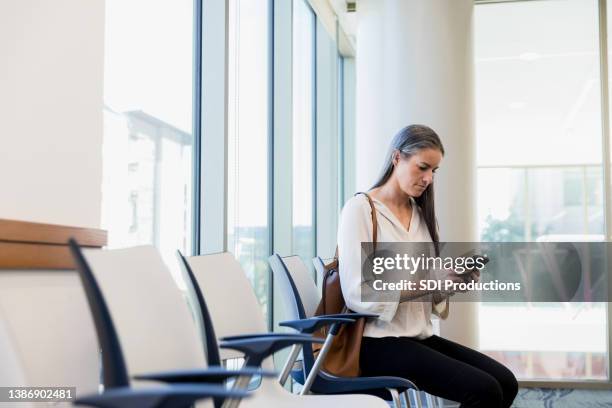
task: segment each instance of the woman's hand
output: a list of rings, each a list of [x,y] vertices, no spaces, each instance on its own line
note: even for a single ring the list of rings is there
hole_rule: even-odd
[[[465,274],[466,275],[466,281],[467,283],[472,282],[479,282],[480,278],[480,270],[476,268]]]
[[[470,271],[462,274],[459,274],[452,270],[448,269],[441,271],[440,279],[445,280],[449,280],[453,282],[453,284],[476,282],[480,281],[480,270],[476,269]],[[440,296],[436,296],[437,299],[443,299],[450,296],[454,295],[456,293],[464,293],[468,291],[467,289],[463,290],[449,291],[444,291],[440,292]]]
[[[473,282],[478,282],[480,278],[480,272],[478,269],[474,269],[468,272],[461,274],[456,273],[454,270],[448,269],[443,269],[439,270],[436,270],[430,278],[443,281],[450,281],[453,283],[450,287],[454,288],[456,283],[457,284]],[[464,293],[468,291],[467,289],[459,290],[437,290],[428,292],[432,294],[434,303],[438,304],[456,293]],[[423,291],[416,291],[402,291],[401,301],[413,300],[421,296],[423,296],[428,293],[420,293]],[[444,282],[441,286],[445,287]]]
[[[438,276],[437,278],[443,281],[447,281],[448,280],[453,282],[452,288],[454,284],[465,283],[467,274],[458,274],[453,270],[449,269],[445,269],[438,272]],[[434,300],[437,303],[442,300],[453,295],[457,292],[462,293],[466,290],[458,290],[456,291],[440,291],[434,296]]]

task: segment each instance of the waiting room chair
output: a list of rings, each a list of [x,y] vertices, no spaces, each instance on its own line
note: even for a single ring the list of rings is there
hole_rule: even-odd
[[[216,398],[221,401],[236,401],[248,395],[244,390],[228,390],[221,382],[241,374],[252,374],[260,370],[248,370],[237,373],[220,367],[206,367],[203,345],[199,342],[194,323],[184,298],[155,248],[143,247],[115,250],[81,249],[75,241],[71,239],[70,246],[90,308],[98,337],[102,354],[104,393],[79,398],[76,403],[99,407],[117,408],[130,407],[189,408],[195,401],[207,398]],[[130,377],[142,380],[159,381],[171,384],[163,386],[142,383],[135,387]],[[212,406],[206,402],[197,406]]]
[[[228,252],[208,255],[185,258],[185,266],[193,280],[194,287],[200,294],[202,311],[202,315],[208,322],[208,331],[216,333],[214,337],[207,334],[210,349],[216,348],[209,342],[217,337],[234,340],[249,337],[249,333],[281,338],[289,334],[269,333],[258,302],[248,279],[237,260]],[[304,396],[293,394],[284,389],[276,379],[264,378],[254,398],[242,402],[241,407],[263,407],[276,406],[301,408],[310,407],[324,408],[349,406],[353,408],[369,407],[389,408],[382,399],[367,395],[308,395]],[[224,349],[220,351],[220,359],[241,358],[242,354]],[[272,357],[263,360],[262,367],[269,369],[273,367]]]
[[[0,270],[0,384],[4,387],[34,387],[65,386],[75,387],[77,392],[71,396],[76,398],[97,392],[100,375],[99,348],[94,326],[78,274],[68,270],[22,270]],[[0,402],[0,407],[32,408],[41,406],[42,402]],[[53,402],[53,407],[59,408],[71,407],[71,402]]]
[[[298,382],[307,383],[311,382],[313,391],[321,393],[335,393],[350,387],[354,387],[364,393],[372,393],[393,401],[396,406],[401,407],[397,394],[404,394],[407,404],[411,404],[408,391],[413,390],[416,407],[422,407],[419,388],[412,382],[403,378],[387,376],[381,377],[340,377],[332,375],[324,371],[319,371],[313,380],[312,368],[317,363],[311,348],[302,349],[303,361],[303,373],[291,373]],[[275,286],[279,292],[292,319],[305,319],[313,316],[320,301],[321,296],[310,271],[299,256],[292,256],[282,257],[275,253],[268,259],[275,278]],[[428,398],[427,407],[435,407],[436,401]],[[326,340],[331,342],[332,330],[329,330],[330,334]],[[291,352],[298,353],[296,346]],[[319,275],[323,272],[318,270]]]

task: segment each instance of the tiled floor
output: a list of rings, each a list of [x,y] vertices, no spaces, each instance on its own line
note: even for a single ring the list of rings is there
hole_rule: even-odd
[[[608,408],[612,408],[612,391],[599,391],[583,390],[561,389],[545,389],[530,388],[526,389],[520,389],[512,408]],[[449,401],[445,403],[444,408],[455,408],[459,405]],[[426,407],[425,401],[423,401],[424,408]]]
[[[512,408],[589,408],[612,407],[612,391],[604,391],[561,389],[521,389]]]

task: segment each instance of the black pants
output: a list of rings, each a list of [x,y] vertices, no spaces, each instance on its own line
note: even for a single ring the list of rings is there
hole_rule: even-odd
[[[510,408],[518,391],[517,381],[512,372],[503,365],[483,354],[474,350],[435,335],[423,340],[407,337],[363,338],[360,357],[360,364],[363,376],[391,376],[402,377],[414,382],[416,386],[430,394],[460,403],[462,408]]]

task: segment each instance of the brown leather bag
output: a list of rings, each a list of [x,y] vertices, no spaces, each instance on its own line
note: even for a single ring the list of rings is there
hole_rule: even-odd
[[[336,336],[322,365],[323,370],[333,375],[347,377],[355,377],[360,375],[359,363],[361,343],[366,320],[365,318],[360,318],[355,323],[342,326]],[[321,315],[343,313],[350,313],[343,297],[340,283],[338,253],[337,249],[333,260],[324,266],[324,273],[322,285],[322,298],[315,312],[315,316]],[[371,208],[373,231],[373,245],[375,250],[377,239],[377,222],[376,213],[373,202],[367,193],[356,193],[364,194],[367,198]],[[323,328],[313,334],[317,337],[325,338],[327,334],[327,328]],[[318,344],[313,344],[313,350],[316,356],[322,346]]]

